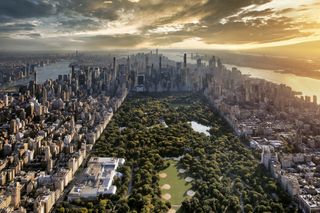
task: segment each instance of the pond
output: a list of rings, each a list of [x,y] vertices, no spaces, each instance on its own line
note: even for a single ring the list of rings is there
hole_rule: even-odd
[[[203,133],[207,136],[211,136],[210,135],[209,131],[211,127],[203,125],[197,122],[193,121],[190,121],[192,122],[188,122],[190,123],[193,130],[199,133]]]

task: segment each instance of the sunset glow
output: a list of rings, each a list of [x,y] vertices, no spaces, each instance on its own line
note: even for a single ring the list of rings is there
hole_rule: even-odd
[[[0,40],[3,50],[23,50],[32,45],[32,50],[71,50],[75,49],[86,50],[102,50],[118,48],[148,48],[154,46],[161,48],[217,49],[235,50],[285,46],[309,42],[318,42],[320,38],[320,26],[318,16],[320,9],[320,0],[306,0],[302,1],[278,0],[212,1],[208,0],[196,1],[185,0],[179,1],[157,0],[114,0],[110,1],[100,0],[82,0],[78,1],[46,0],[5,0],[0,2]]]

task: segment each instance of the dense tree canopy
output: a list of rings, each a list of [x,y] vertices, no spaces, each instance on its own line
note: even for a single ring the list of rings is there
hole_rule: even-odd
[[[102,212],[106,209],[111,212],[167,212],[171,203],[162,201],[158,173],[169,165],[164,157],[182,157],[178,165],[185,169],[190,177],[194,178],[192,189],[197,192],[193,197],[185,200],[182,204],[181,210],[185,212],[285,212],[292,211],[289,206],[291,201],[275,182],[259,164],[252,152],[243,145],[233,134],[231,130],[219,115],[213,112],[205,101],[196,94],[175,94],[171,96],[166,94],[150,94],[146,95],[137,95],[128,98],[115,115],[102,136],[94,147],[92,155],[99,156],[121,157],[126,159],[126,164],[118,170],[123,174],[114,182],[117,186],[117,195],[103,198],[96,205],[84,202],[77,203],[78,212],[83,209],[88,209],[89,212]],[[189,121],[195,121],[211,127],[209,137],[192,130]],[[71,212],[72,208],[65,204],[59,212]],[[166,126],[160,122],[165,120]]]

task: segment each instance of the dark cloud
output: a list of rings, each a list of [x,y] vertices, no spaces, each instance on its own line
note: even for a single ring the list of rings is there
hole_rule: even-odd
[[[226,0],[222,1],[214,0],[210,0],[205,5],[201,5],[177,13],[170,17],[165,19],[166,23],[173,23],[177,20],[192,14],[195,16],[205,14],[198,24],[187,24],[181,31],[175,32],[170,32],[165,35],[168,38],[165,43],[170,43],[171,38],[173,38],[172,43],[176,42],[180,38],[184,40],[185,36],[192,37],[200,37],[205,43],[212,44],[233,44],[256,43],[262,43],[278,41],[311,35],[313,33],[306,33],[299,30],[308,26],[306,25],[314,26],[313,24],[301,23],[296,22],[293,18],[291,18],[282,15],[289,12],[293,9],[287,9],[279,11],[276,11],[272,9],[267,9],[259,11],[251,10],[243,10],[246,6],[264,4],[271,1],[269,0],[263,0],[259,1],[255,0],[245,0],[241,1],[235,0]],[[158,23],[144,27],[143,30],[147,31],[151,29],[155,29],[158,25]],[[225,23],[221,22],[224,18]]]
[[[41,34],[39,33],[23,33],[18,35],[23,36],[25,36],[31,38],[41,38]]]
[[[154,29],[158,27],[163,25],[170,24],[192,18],[193,17],[198,18],[196,17],[205,15],[204,4],[202,0],[196,1],[185,0],[175,1],[165,0],[161,1],[157,1],[153,4],[148,3],[148,0],[141,0],[139,4],[136,9],[140,14],[140,16],[148,18],[149,17],[157,17],[157,19],[149,25],[143,27],[140,29],[144,31],[147,30]]]
[[[81,31],[100,29],[101,25],[99,21],[87,18],[82,18],[72,17],[74,18],[63,19],[59,21],[60,24],[59,29],[60,27],[62,31],[76,31],[74,30]]]
[[[235,44],[250,43],[257,42],[264,43],[285,40],[297,37],[307,36],[311,34],[301,32],[297,29],[292,28],[291,23],[288,19],[283,17],[276,20],[271,20],[273,19],[266,20],[262,18],[259,18],[244,22],[229,22],[225,24],[217,24],[214,29],[210,29],[203,32],[199,34],[202,40],[209,44],[218,43],[225,44],[223,43]]]
[[[7,23],[13,20],[11,19],[13,18],[4,15],[3,16],[0,12],[0,24],[3,23]]]
[[[33,0],[1,0],[0,3],[0,14],[1,16],[5,16],[13,18],[25,18],[38,17],[42,17],[52,15],[56,13],[57,11],[56,5],[48,2],[49,1]]]
[[[35,29],[33,28],[37,27],[33,24],[27,23],[14,23],[10,24],[6,24],[0,25],[0,32],[7,32],[24,31],[31,31]]]
[[[134,5],[135,4],[126,0],[115,0],[111,1],[101,0],[71,0],[67,1],[63,0],[59,0],[59,8],[65,13],[71,12],[69,11],[75,12],[87,17],[91,17],[107,20],[117,20],[119,17],[118,11],[122,9],[123,10],[127,10],[133,7]]]
[[[311,35],[308,33],[302,32],[298,29],[304,28],[311,29],[319,26],[312,23],[299,23],[292,18],[287,17],[288,13],[299,10],[290,8],[279,10],[267,9],[260,11],[244,9],[252,5],[259,6],[267,3],[272,0],[181,0],[177,1],[171,0],[141,0],[137,2],[132,2],[128,0],[0,0],[0,32],[5,35],[12,35],[16,34],[32,38],[28,40],[17,40],[16,44],[13,39],[1,37],[3,42],[4,38],[10,45],[41,45],[47,48],[83,47],[90,49],[97,49],[123,47],[129,47],[133,48],[145,42],[155,45],[164,46],[194,37],[198,37],[207,44],[226,44],[261,43],[278,41]],[[45,31],[59,34],[77,32],[93,31],[103,28],[113,21],[121,21],[125,17],[126,26],[139,23],[139,32],[133,35],[127,34],[115,35],[85,36],[73,38],[75,42],[71,41],[64,37],[52,39],[46,39]],[[40,27],[29,23],[35,18],[40,19]],[[176,29],[166,31],[166,26],[177,26],[181,26]],[[308,9],[311,5],[302,7],[299,9]],[[193,23],[192,18],[198,21]],[[165,30],[156,30],[161,28]],[[41,35],[37,32],[44,33]]]

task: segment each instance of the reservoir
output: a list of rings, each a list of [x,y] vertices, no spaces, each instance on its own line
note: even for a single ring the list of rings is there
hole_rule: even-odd
[[[193,130],[199,133],[203,133],[207,136],[210,136],[209,129],[210,131],[210,127],[206,126],[194,121],[190,121],[192,122],[188,122],[190,123]]]

